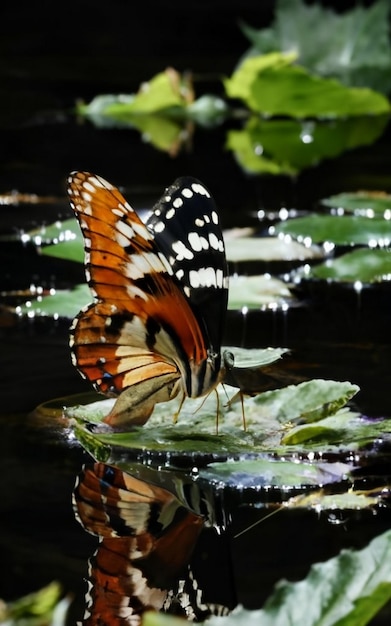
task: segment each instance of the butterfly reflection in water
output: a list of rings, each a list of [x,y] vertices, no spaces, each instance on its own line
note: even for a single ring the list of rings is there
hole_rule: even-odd
[[[68,189],[70,201],[84,235],[86,276],[95,301],[79,313],[72,326],[71,343],[74,362],[79,371],[101,392],[119,397],[105,421],[113,427],[123,429],[133,424],[142,424],[147,421],[156,403],[169,400],[179,394],[181,398],[203,396],[216,386],[223,376],[224,369],[232,364],[232,353],[223,353],[223,367],[221,363],[221,344],[228,297],[228,278],[224,243],[215,204],[207,189],[196,179],[189,177],[177,179],[156,204],[148,221],[144,224],[117,189],[99,176],[84,172],[75,172],[69,176]]]
[[[90,562],[90,587],[86,599],[87,606],[83,622],[84,626],[138,626],[145,610],[161,610],[183,616],[192,621],[206,618],[210,614],[223,614],[229,611],[223,606],[206,604],[190,567],[190,559],[205,523],[205,518],[189,509],[167,490],[134,477],[115,467],[100,462],[84,468],[75,486],[73,497],[76,517],[87,531],[100,537],[100,542],[97,551]],[[212,562],[220,562],[221,547],[219,557],[212,557]],[[225,574],[228,569],[223,562]]]

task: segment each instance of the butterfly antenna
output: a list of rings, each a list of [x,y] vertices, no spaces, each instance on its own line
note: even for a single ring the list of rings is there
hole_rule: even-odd
[[[274,510],[265,516],[261,518],[249,526],[244,529],[233,536],[234,539],[236,539],[252,529],[258,525],[262,523],[282,510],[282,507],[279,507]]]

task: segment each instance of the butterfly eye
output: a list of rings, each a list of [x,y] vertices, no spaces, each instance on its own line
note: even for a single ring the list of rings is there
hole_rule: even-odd
[[[231,351],[227,350],[226,350],[224,351],[223,352],[223,364],[226,369],[229,370],[233,369],[234,367],[235,362],[234,355]]]

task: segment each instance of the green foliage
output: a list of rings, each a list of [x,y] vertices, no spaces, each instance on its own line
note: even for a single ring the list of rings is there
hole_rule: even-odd
[[[66,622],[66,616],[70,603],[69,599],[65,599],[61,600],[61,588],[57,582],[54,582],[39,590],[21,598],[7,605],[0,606],[0,624],[7,626],[65,626]]]
[[[289,235],[300,240],[307,238],[311,239],[313,243],[331,242],[338,245],[346,245],[359,244],[368,246],[388,246],[391,240],[390,231],[390,225],[388,220],[378,218],[370,219],[361,216],[343,215],[344,216],[314,214],[308,216],[291,219],[281,222],[275,226],[275,233]]]
[[[365,284],[379,282],[385,280],[390,280],[391,274],[391,249],[381,249],[359,248],[323,263],[313,266],[306,275],[307,278],[314,278],[344,282],[354,282],[359,281]]]
[[[390,430],[389,420],[374,424],[347,410],[339,410],[358,392],[358,387],[348,382],[315,380],[261,393],[252,398],[246,397],[244,401],[244,412],[248,429],[243,430],[243,416],[241,403],[237,401],[226,402],[233,389],[218,387],[219,401],[213,393],[205,399],[186,399],[175,425],[173,421],[178,409],[177,399],[167,403],[157,404],[151,417],[143,427],[134,428],[129,432],[116,433],[98,430],[92,434],[84,425],[90,423],[99,425],[112,406],[113,401],[107,400],[84,406],[69,407],[66,414],[77,421],[76,435],[87,449],[101,460],[107,461],[109,445],[114,456],[117,447],[138,450],[161,451],[185,454],[193,453],[230,455],[266,452],[281,453],[296,445],[297,451],[312,451],[321,445],[323,452],[327,449],[353,449],[376,438],[380,431],[384,434]],[[221,414],[216,435],[216,419],[219,405]],[[263,359],[252,356],[253,362]],[[274,357],[281,357],[278,350]]]
[[[369,7],[365,8],[359,5],[341,14],[325,8],[318,3],[309,5],[300,0],[277,0],[274,21],[270,28],[258,30],[246,24],[242,24],[242,29],[252,45],[244,58],[277,51],[285,53],[294,52],[297,57],[297,62],[311,72],[320,76],[336,78],[348,86],[367,86],[384,93],[389,93],[391,89],[391,49],[389,35],[389,19],[390,5],[388,0],[379,0]]]
[[[297,582],[280,581],[262,609],[251,611],[239,606],[230,615],[223,617],[212,617],[203,622],[204,626],[285,626],[289,624],[304,626],[365,626],[391,598],[391,531],[387,531],[374,539],[362,550],[344,550],[337,556],[325,562],[313,564],[305,580]],[[177,619],[151,612],[143,616],[142,626],[177,626]]]
[[[284,115],[301,119],[309,117],[328,118],[369,114],[376,115],[390,112],[390,106],[387,99],[381,94],[366,88],[348,88],[335,79],[326,79],[310,73],[305,68],[293,64],[294,58],[293,54],[272,53],[246,59],[225,83],[226,92],[229,97],[242,99],[251,111],[270,116]]]
[[[322,204],[331,208],[338,209],[339,213],[343,212],[370,217],[384,217],[389,219],[391,215],[391,195],[381,192],[358,191],[356,192],[346,192],[331,196],[321,200]]]

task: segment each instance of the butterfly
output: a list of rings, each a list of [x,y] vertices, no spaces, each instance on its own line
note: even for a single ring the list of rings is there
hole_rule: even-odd
[[[74,363],[82,375],[94,384],[98,391],[119,397],[104,422],[115,428],[124,429],[133,424],[145,424],[156,403],[169,400],[181,393],[181,398],[204,396],[221,381],[225,368],[231,366],[233,356],[229,352],[221,354],[221,344],[228,297],[228,275],[224,243],[217,210],[213,199],[204,185],[192,177],[179,178],[168,188],[154,207],[149,219],[144,223],[127,202],[118,189],[99,176],[86,172],[73,172],[68,179],[68,192],[71,205],[79,222],[84,237],[86,278],[95,300],[79,313],[71,327],[71,346]]]
[[[175,495],[163,488],[135,477],[114,466],[101,463],[95,463],[84,467],[76,483],[73,495],[73,502],[76,518],[87,531],[98,536],[100,540],[97,551],[90,561],[89,588],[86,598],[86,609],[83,622],[85,626],[126,625],[138,626],[145,610],[160,610],[185,616],[192,621],[208,615],[226,613],[229,609],[219,604],[206,604],[190,567],[190,559],[204,526],[204,518],[181,503]]]

